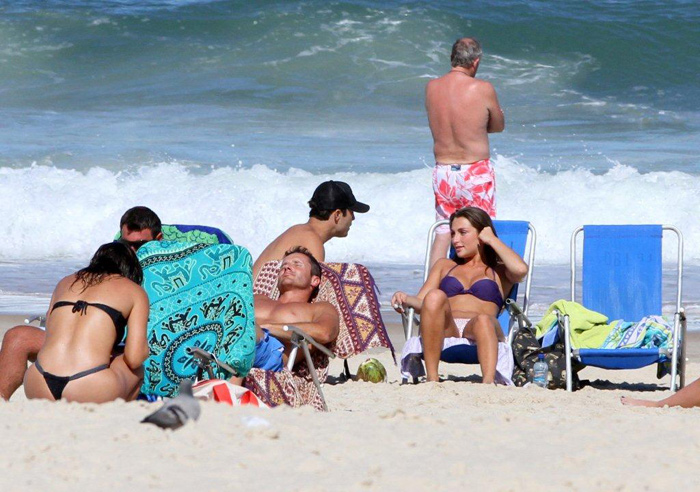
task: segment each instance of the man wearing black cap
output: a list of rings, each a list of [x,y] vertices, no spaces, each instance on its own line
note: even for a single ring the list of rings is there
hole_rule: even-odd
[[[357,201],[350,187],[347,183],[332,180],[321,183],[314,192],[309,204],[310,208],[309,219],[306,223],[292,226],[284,232],[265,248],[254,264],[253,271],[254,279],[265,262],[281,259],[287,250],[295,246],[302,246],[309,250],[313,256],[321,262],[325,261],[325,253],[324,244],[334,237],[346,237],[354,219],[354,213],[365,213],[369,211],[369,205]]]

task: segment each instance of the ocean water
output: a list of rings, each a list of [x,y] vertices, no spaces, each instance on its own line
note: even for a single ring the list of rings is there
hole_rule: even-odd
[[[696,216],[700,184],[700,87],[696,82],[700,67],[700,4],[694,1],[605,0],[556,2],[497,0],[475,2],[341,1],[133,1],[17,1],[0,6],[0,314],[43,310],[57,278],[84,264],[99,244],[112,238],[122,211],[138,203],[153,208],[166,223],[203,223],[220,227],[256,255],[287,226],[307,220],[307,202],[316,184],[329,178],[347,181],[372,211],[358,216],[347,239],[333,239],[326,248],[329,260],[360,261],[370,266],[385,299],[396,289],[416,290],[420,283],[426,231],[434,219],[430,175],[432,142],[423,105],[425,82],[448,71],[451,43],[463,34],[479,37],[485,50],[478,76],[493,83],[506,114],[506,132],[490,136],[496,170],[499,219],[529,219],[538,231],[533,297],[535,312],[568,293],[568,243],[572,229],[583,223],[661,223],[677,225],[685,235],[685,298],[691,321],[700,320],[700,230]]]

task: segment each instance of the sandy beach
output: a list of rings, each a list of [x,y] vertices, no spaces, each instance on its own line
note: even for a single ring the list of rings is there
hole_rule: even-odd
[[[609,372],[588,368],[580,376],[595,383],[575,393],[527,388],[484,386],[476,384],[477,366],[442,365],[440,370],[451,379],[441,384],[400,385],[399,372],[387,350],[370,354],[382,360],[389,372],[388,384],[352,382],[324,385],[330,413],[317,413],[309,408],[237,409],[214,403],[204,403],[201,420],[172,433],[138,422],[157,406],[141,402],[86,405],[26,400],[21,387],[9,403],[0,403],[2,438],[0,491],[36,489],[73,490],[91,487],[100,490],[134,489],[203,490],[239,489],[338,490],[452,490],[465,487],[477,490],[650,490],[694,488],[700,432],[696,426],[700,410],[627,408],[618,403],[622,394],[660,399],[669,393],[655,378],[654,369]],[[700,376],[699,333],[689,335],[688,382]],[[404,339],[400,326],[390,319],[389,330],[397,349]],[[18,316],[0,316],[0,332],[22,319]],[[342,362],[333,361],[330,382],[341,373]],[[354,371],[365,356],[349,360]]]

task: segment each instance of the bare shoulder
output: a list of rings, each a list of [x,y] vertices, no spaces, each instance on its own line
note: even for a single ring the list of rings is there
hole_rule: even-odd
[[[337,309],[330,302],[326,301],[319,301],[311,304],[314,310],[317,315],[324,314],[331,315],[335,317],[335,318],[339,318]]]
[[[445,273],[450,269],[457,265],[455,261],[449,258],[442,258],[437,260],[433,268],[436,271],[440,272],[441,276]]]
[[[57,284],[54,290],[53,297],[61,297],[65,293],[69,291],[77,279],[76,274],[71,274],[61,279]]]
[[[148,296],[145,290],[142,286],[128,278],[121,276],[117,276],[110,279],[110,282],[118,288],[124,290],[122,291],[128,292],[135,297],[140,300],[144,300],[148,303]]]
[[[63,278],[59,281],[56,288],[67,288],[71,286],[76,280],[78,276],[74,273]]]
[[[323,261],[324,251],[324,247],[323,242],[319,235],[307,224],[300,224],[290,228],[277,239],[277,246],[282,249],[281,254],[296,246],[302,246],[309,250],[319,261]]]
[[[270,303],[270,302],[274,302],[271,298],[266,295],[262,294],[255,294],[254,297],[254,302],[256,305]]]
[[[473,87],[484,95],[489,96],[494,96],[496,93],[494,86],[489,82],[482,79],[474,79],[474,83]]]

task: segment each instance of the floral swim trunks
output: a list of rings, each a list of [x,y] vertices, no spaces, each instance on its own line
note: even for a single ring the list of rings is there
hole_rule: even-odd
[[[433,171],[433,188],[435,196],[436,220],[448,220],[450,215],[460,208],[468,206],[478,207],[487,212],[490,217],[494,218],[496,214],[495,189],[495,173],[489,159],[485,159],[469,164],[442,164],[437,161]],[[449,234],[449,227],[445,225],[437,228],[436,233],[441,234]]]

